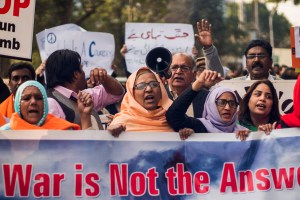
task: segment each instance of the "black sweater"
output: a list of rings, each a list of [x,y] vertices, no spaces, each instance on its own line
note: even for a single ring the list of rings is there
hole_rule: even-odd
[[[181,94],[173,103],[169,108],[166,114],[166,117],[169,124],[175,131],[178,131],[183,128],[189,128],[193,129],[196,133],[207,133],[207,131],[205,127],[201,121],[199,119],[185,115],[186,112],[189,106],[197,95],[205,95],[207,96],[208,91],[204,89],[199,91],[200,92],[193,91],[191,87],[190,87]],[[200,108],[200,106],[204,107],[204,102],[198,102]]]

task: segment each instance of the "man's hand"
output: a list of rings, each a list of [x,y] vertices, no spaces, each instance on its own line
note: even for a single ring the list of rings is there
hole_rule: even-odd
[[[45,71],[45,62],[42,62],[36,70],[35,69],[36,76],[41,77],[43,76],[43,72]]]
[[[197,74],[196,79],[192,85],[192,89],[195,91],[199,91],[202,88],[209,88],[213,86],[224,79],[225,78],[221,77],[221,74],[215,71],[208,70],[204,70],[201,74]]]
[[[94,86],[104,84],[106,80],[108,75],[107,76],[107,71],[105,69],[101,68],[94,68],[94,69],[90,71],[90,79],[88,80],[88,84],[92,84]]]
[[[91,94],[81,91],[78,93],[77,106],[78,104],[78,109],[81,115],[83,114],[87,115],[91,115],[93,107],[94,103],[93,105],[93,100]]]
[[[212,46],[213,42],[212,37],[212,32],[211,34],[212,28],[210,27],[212,27],[207,20],[202,19],[201,22],[197,22],[197,26],[198,34],[194,36],[197,36],[199,41],[202,46],[206,49]]]
[[[123,58],[125,58],[125,54],[129,51],[127,51],[127,47],[124,43],[120,51],[120,52]]]

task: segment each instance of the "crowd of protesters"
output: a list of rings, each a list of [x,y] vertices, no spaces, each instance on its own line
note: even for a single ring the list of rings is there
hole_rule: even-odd
[[[1,79],[0,86],[0,122],[1,130],[43,129],[70,130],[88,129],[99,130],[107,129],[113,136],[118,137],[123,131],[156,132],[179,132],[180,138],[184,140],[194,133],[230,133],[235,132],[238,138],[245,140],[251,131],[263,130],[268,134],[276,128],[300,127],[300,116],[298,100],[300,89],[300,78],[293,68],[273,64],[271,44],[264,40],[253,40],[248,43],[244,53],[246,60],[246,74],[241,72],[242,67],[237,67],[240,72],[233,72],[222,66],[217,49],[213,44],[211,30],[212,26],[205,19],[197,23],[197,38],[202,47],[203,57],[194,57],[183,52],[173,54],[169,70],[171,78],[164,80],[148,68],[144,66],[128,76],[125,89],[112,75],[108,75],[106,70],[102,68],[95,68],[90,72],[89,79],[85,80],[85,74],[82,68],[80,55],[75,51],[64,49],[53,52],[43,64],[35,71],[31,64],[24,62],[15,63],[10,67],[8,75],[10,92]],[[272,81],[284,79],[297,79],[294,90],[294,108],[292,113],[281,116],[279,112],[278,97]],[[236,80],[255,80],[244,96],[240,101],[232,89],[222,86],[216,86],[216,84],[228,78]],[[121,108],[113,112],[109,119],[108,127],[104,127],[99,115],[107,106],[119,103]],[[121,50],[122,55],[126,53],[126,45]],[[43,73],[47,74],[45,79]]]

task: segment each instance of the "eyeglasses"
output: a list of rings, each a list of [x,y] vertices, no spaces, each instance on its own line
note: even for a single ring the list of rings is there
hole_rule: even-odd
[[[174,65],[170,67],[171,72],[172,71],[177,71],[180,67],[181,71],[186,72],[192,69],[188,66],[184,65]]]
[[[247,56],[246,54],[246,59],[247,59],[251,60],[256,58],[261,59],[265,58],[267,56],[264,54],[248,54]]]
[[[216,105],[220,107],[224,107],[228,104],[230,108],[237,108],[237,102],[233,100],[228,100],[228,101],[225,99],[218,99],[214,102],[216,102]]]
[[[152,81],[148,83],[142,82],[138,84],[134,85],[134,88],[138,90],[142,90],[144,89],[149,85],[152,89],[156,88],[160,86],[160,83],[157,81]]]

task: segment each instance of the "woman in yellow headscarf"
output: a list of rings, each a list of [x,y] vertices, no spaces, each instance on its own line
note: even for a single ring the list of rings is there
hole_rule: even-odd
[[[126,83],[126,93],[121,104],[121,111],[115,115],[113,120],[108,128],[112,135],[117,136],[123,131],[135,132],[139,131],[144,132],[173,132],[173,130],[167,123],[165,115],[167,110],[172,103],[168,96],[163,83],[161,81],[158,75],[154,74],[151,70],[146,67],[143,67],[130,75]]]

